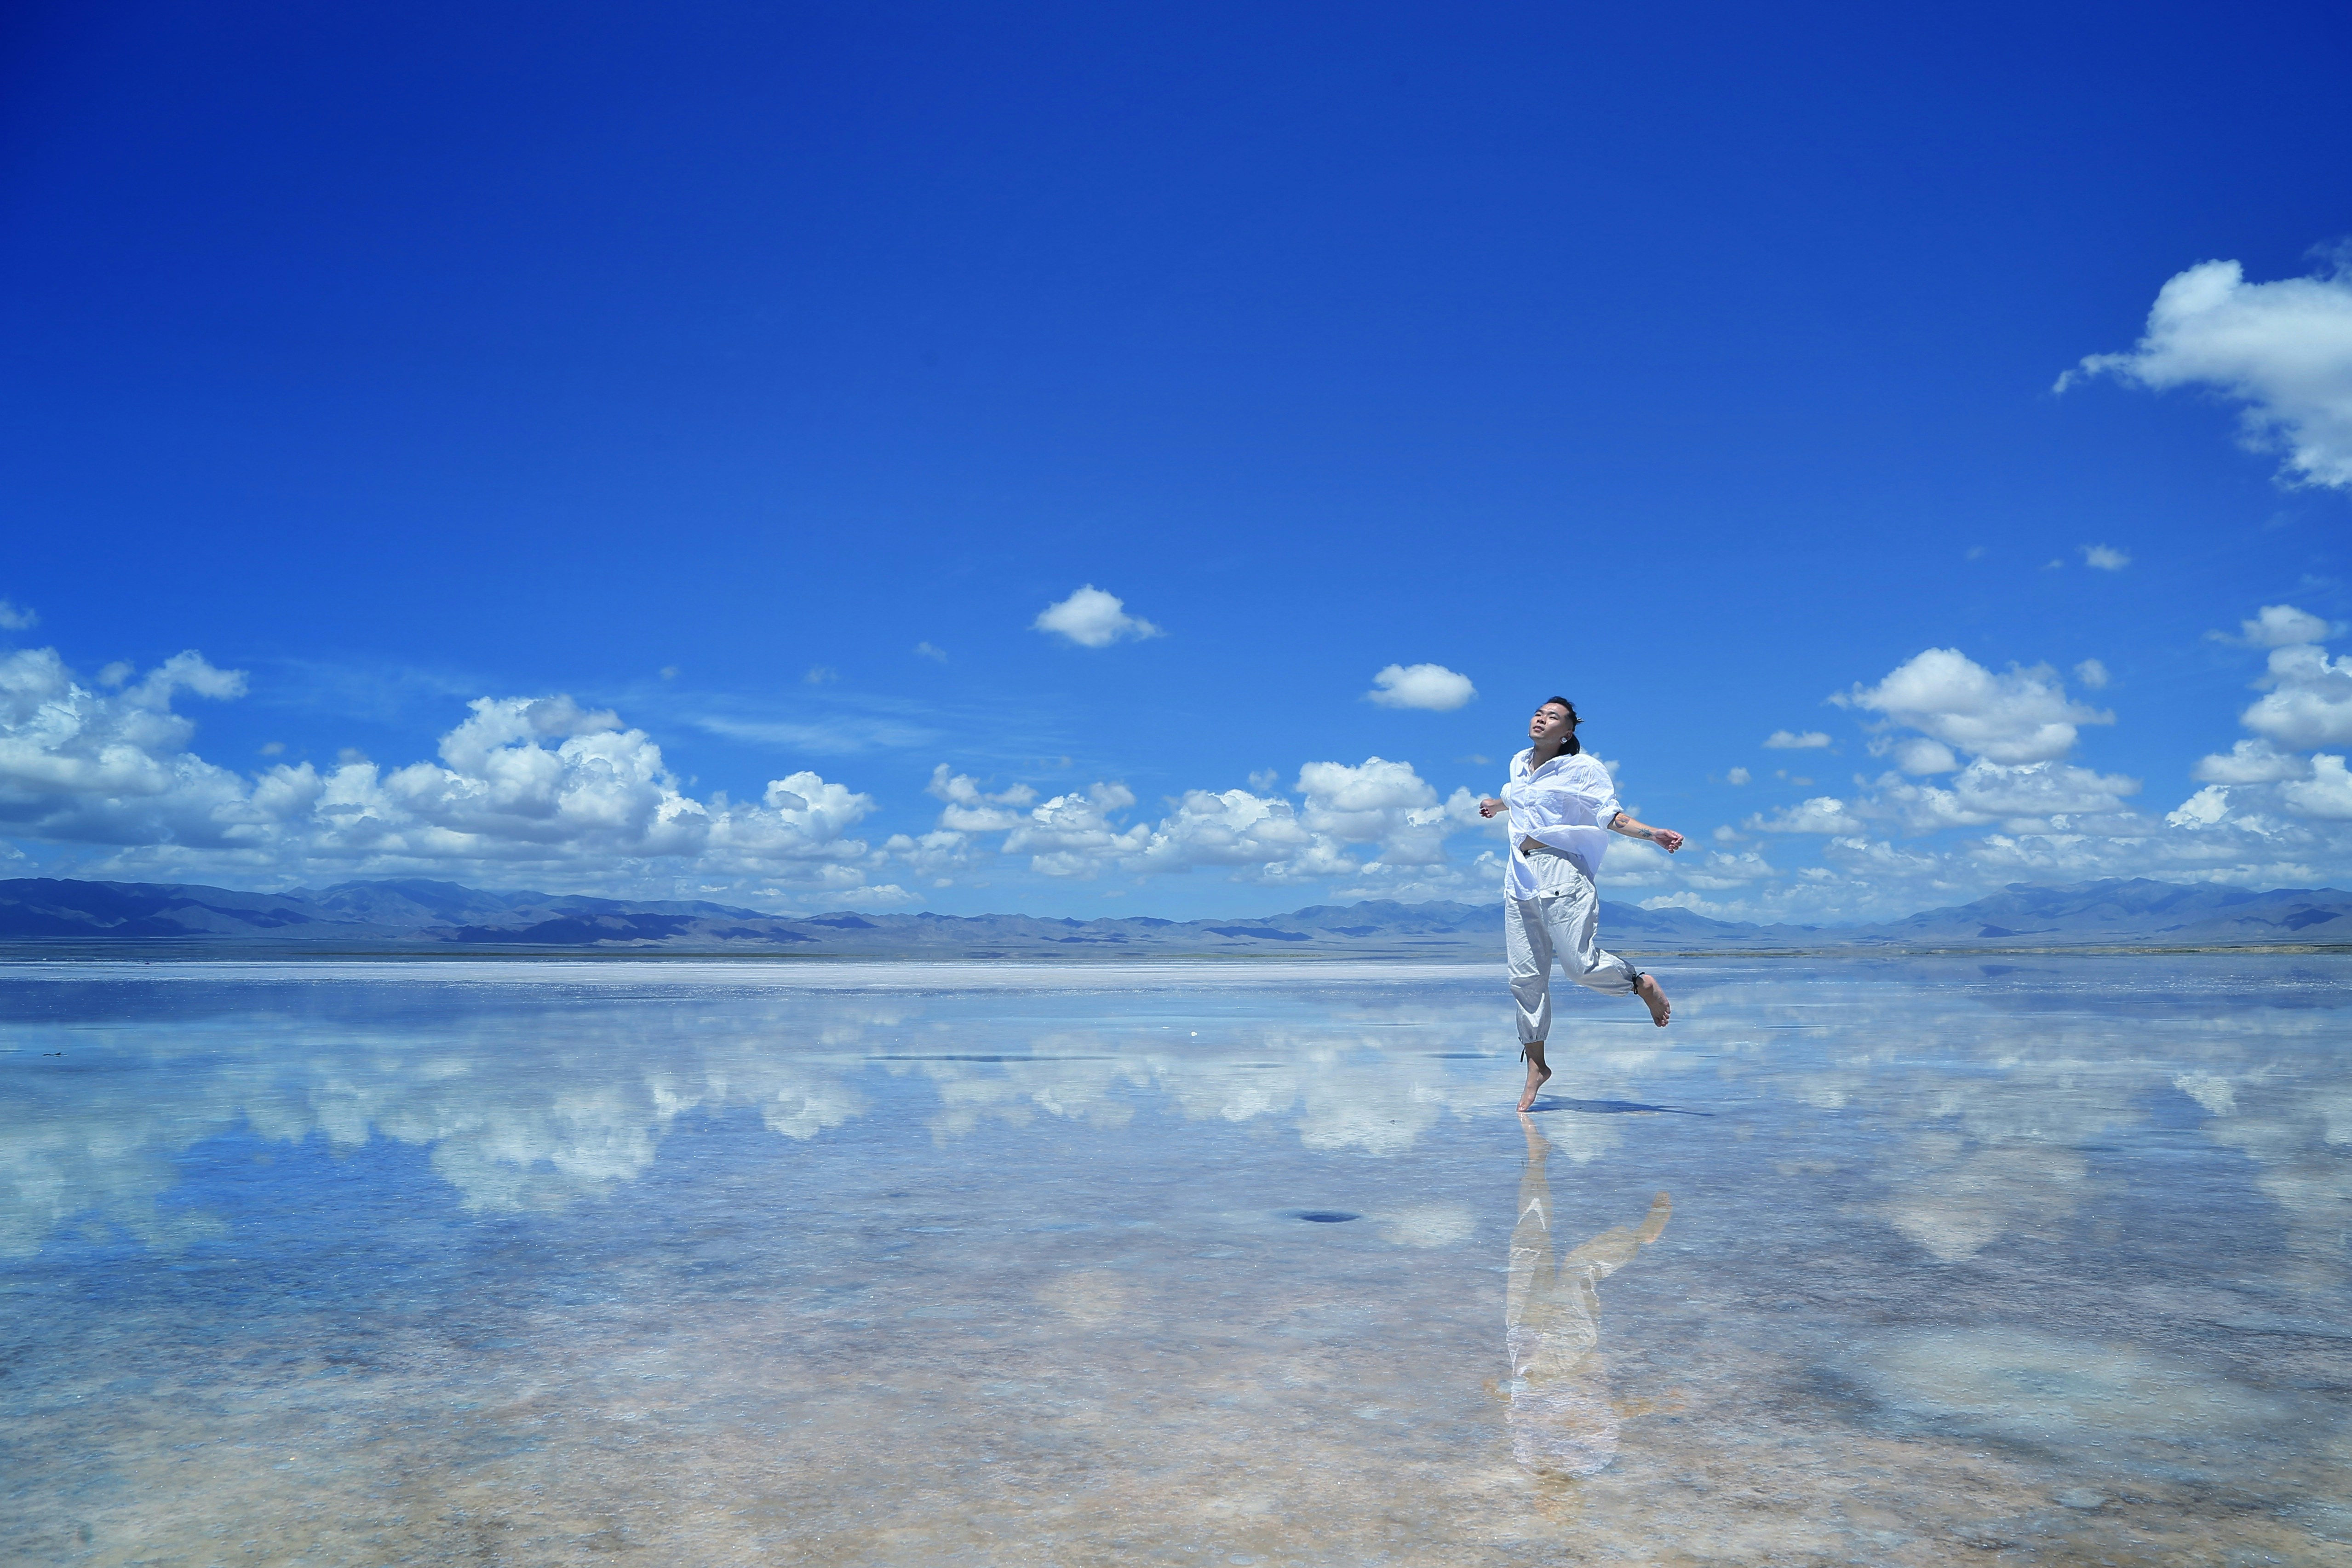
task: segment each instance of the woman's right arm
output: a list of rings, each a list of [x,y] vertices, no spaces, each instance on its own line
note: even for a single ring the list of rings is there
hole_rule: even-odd
[[[1610,830],[1630,837],[1654,842],[1672,855],[1685,843],[1685,836],[1674,830],[1653,827],[1633,818],[1630,815],[1620,810],[1607,825]]]

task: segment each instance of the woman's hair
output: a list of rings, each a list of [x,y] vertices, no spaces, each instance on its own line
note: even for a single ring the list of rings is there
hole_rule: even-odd
[[[1580,721],[1573,703],[1564,697],[1556,695],[1547,699],[1538,707],[1559,705],[1566,710],[1569,717],[1570,731],[1562,749],[1562,754],[1574,755],[1580,753],[1580,744],[1574,731]]]

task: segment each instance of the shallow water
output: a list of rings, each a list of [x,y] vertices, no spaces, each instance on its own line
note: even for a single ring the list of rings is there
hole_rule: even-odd
[[[1624,1004],[1571,997],[1537,1114],[1519,1119],[1507,998],[1492,971],[1391,965],[1056,967],[714,963],[13,964],[0,984],[0,1559],[45,1563],[2350,1563],[2352,1037],[2345,960],[2204,956],[1959,963],[1684,963],[1670,1031]]]

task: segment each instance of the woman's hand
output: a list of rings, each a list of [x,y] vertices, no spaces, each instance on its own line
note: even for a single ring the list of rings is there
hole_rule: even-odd
[[[1498,813],[1507,809],[1507,804],[1498,798],[1487,797],[1479,801],[1478,809],[1482,817],[1490,818]]]
[[[1608,825],[1611,830],[1624,836],[1654,843],[1670,854],[1678,850],[1685,841],[1685,836],[1674,830],[1652,827],[1634,819],[1621,811]]]

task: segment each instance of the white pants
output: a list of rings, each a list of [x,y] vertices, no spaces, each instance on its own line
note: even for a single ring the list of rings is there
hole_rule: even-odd
[[[1506,899],[1505,919],[1509,984],[1517,1005],[1518,1036],[1524,1044],[1548,1040],[1552,1018],[1549,980],[1555,955],[1570,980],[1610,995],[1633,994],[1639,973],[1629,962],[1597,947],[1598,893],[1592,882],[1570,858],[1546,848],[1528,857],[1539,887],[1535,899]]]

